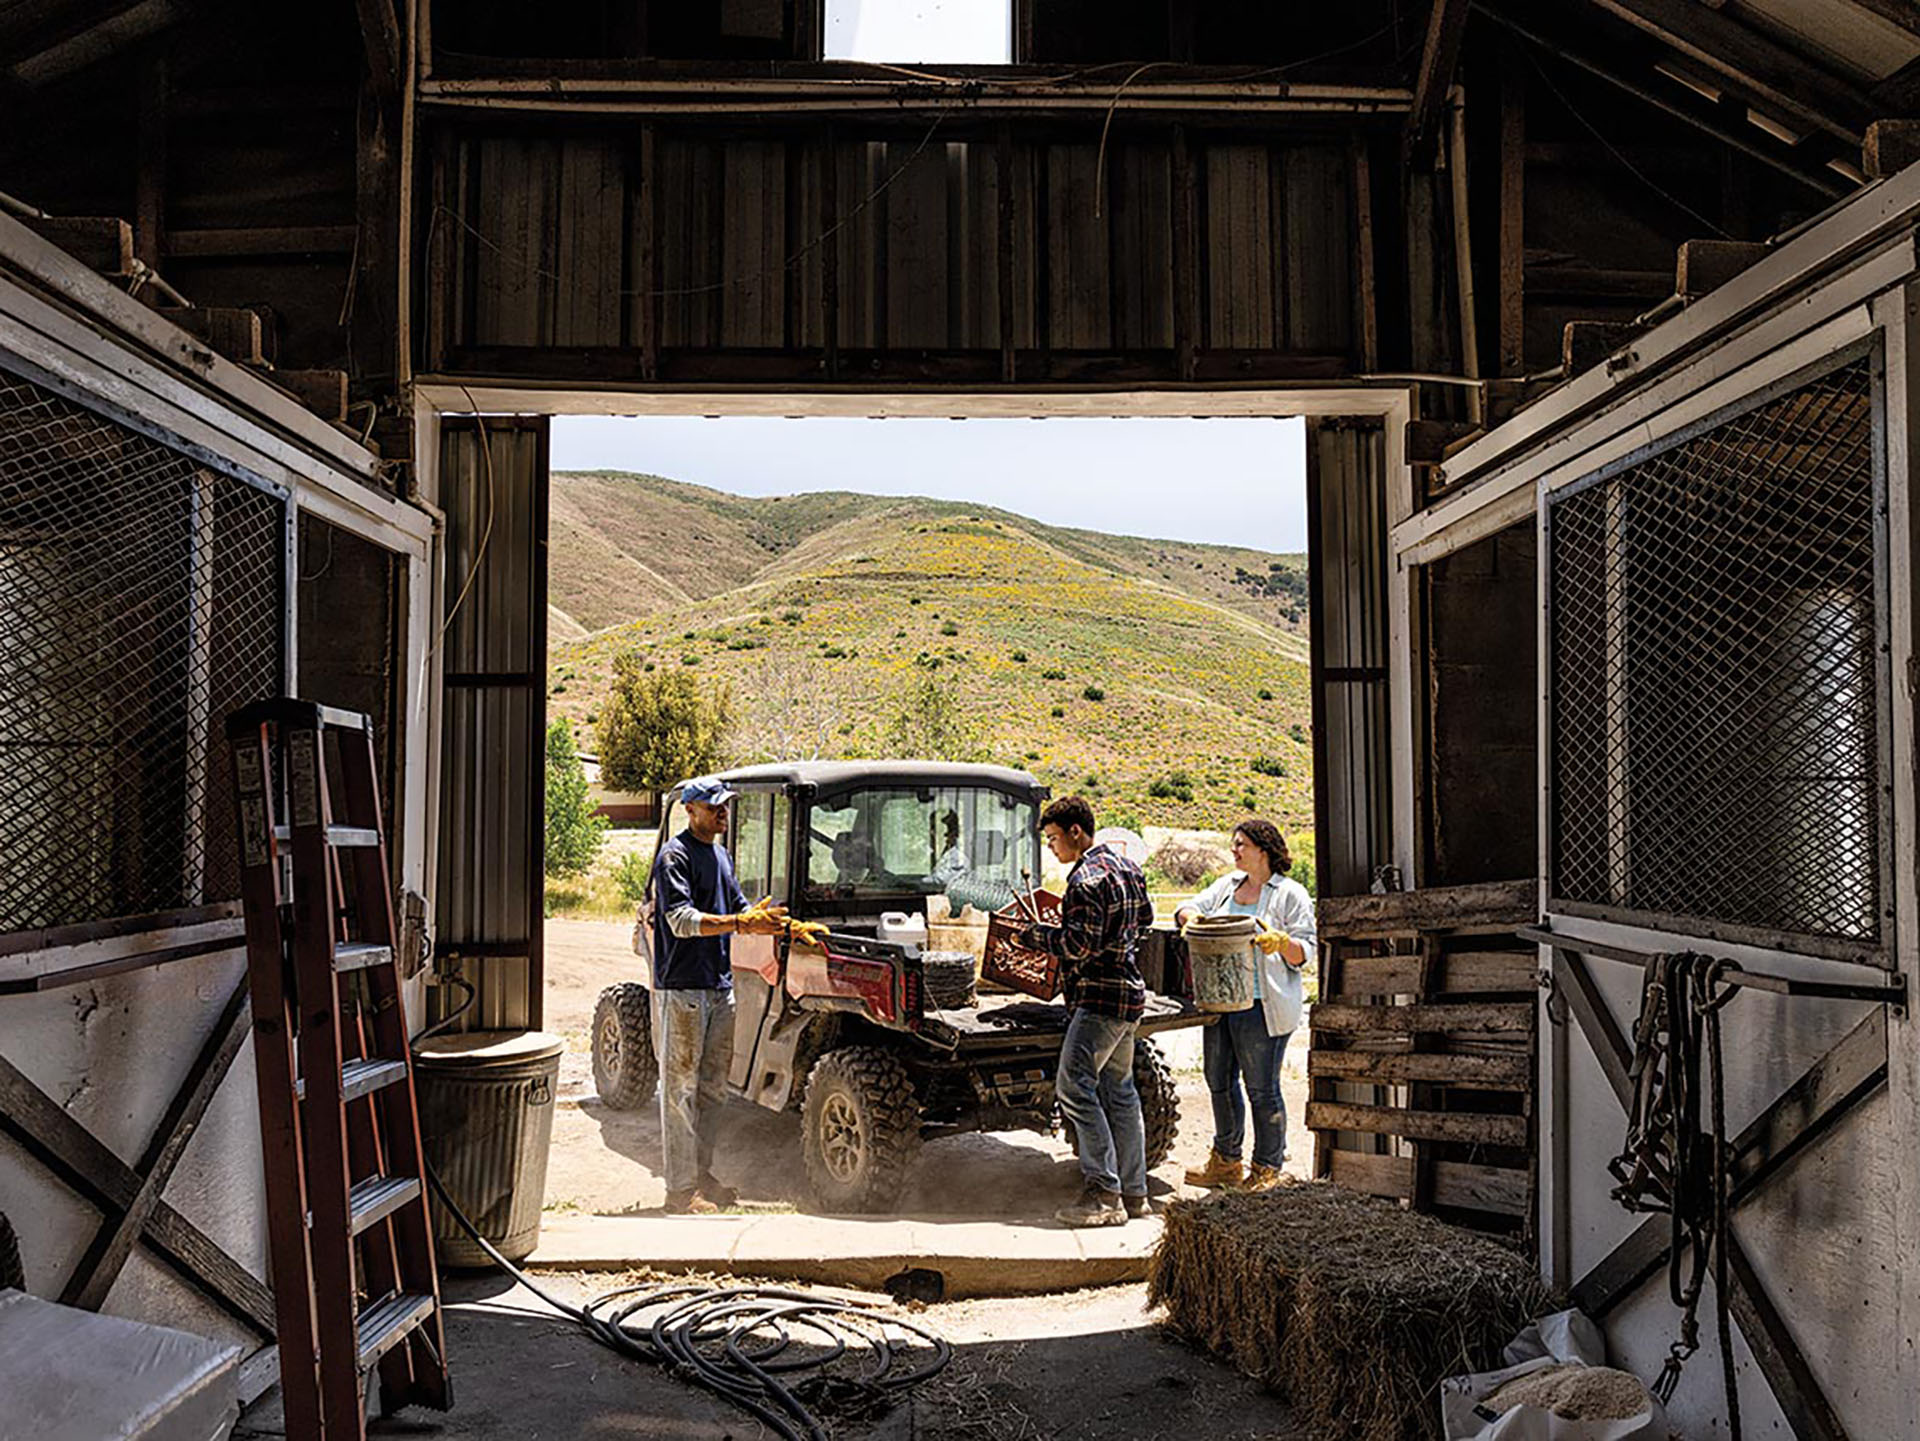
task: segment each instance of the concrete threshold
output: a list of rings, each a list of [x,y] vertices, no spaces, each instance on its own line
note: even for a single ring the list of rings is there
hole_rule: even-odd
[[[1144,1280],[1161,1228],[1159,1217],[1136,1219],[1124,1226],[1076,1230],[1057,1225],[918,1216],[905,1218],[831,1217],[779,1213],[696,1217],[551,1215],[543,1218],[539,1247],[525,1264],[531,1268],[616,1271],[646,1267],[661,1271],[742,1275],[880,1290],[905,1272],[938,1272],[946,1300],[1019,1296]]]

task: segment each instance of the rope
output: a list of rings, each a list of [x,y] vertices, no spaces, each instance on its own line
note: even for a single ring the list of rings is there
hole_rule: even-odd
[[[756,1285],[723,1286],[681,1282],[622,1287],[599,1295],[577,1308],[554,1296],[504,1257],[452,1200],[432,1166],[427,1167],[428,1184],[453,1220],[504,1271],[554,1309],[580,1325],[593,1340],[622,1355],[661,1366],[668,1374],[702,1387],[757,1418],[786,1441],[831,1441],[819,1412],[854,1418],[877,1416],[889,1408],[895,1395],[936,1375],[952,1360],[951,1345],[929,1329],[853,1302],[827,1300],[810,1293]],[[850,1376],[826,1370],[849,1355],[866,1357],[866,1365]],[[804,1334],[825,1353],[789,1354]],[[792,1384],[781,1378],[803,1376]]]
[[[1633,1089],[1624,1150],[1608,1164],[1618,1183],[1612,1196],[1631,1212],[1667,1212],[1672,1219],[1667,1271],[1670,1297],[1681,1313],[1678,1335],[1651,1390],[1664,1405],[1671,1400],[1685,1364],[1699,1347],[1698,1309],[1710,1265],[1714,1279],[1716,1326],[1731,1441],[1740,1441],[1741,1431],[1729,1308],[1728,1246],[1730,1234],[1731,1147],[1727,1139],[1721,1010],[1736,992],[1721,989],[1721,979],[1735,964],[1692,953],[1654,956],[1645,971],[1630,1074]],[[1711,1136],[1700,1123],[1705,1088],[1711,1091]]]

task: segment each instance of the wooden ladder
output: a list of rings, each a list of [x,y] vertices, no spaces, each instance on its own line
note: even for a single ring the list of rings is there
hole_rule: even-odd
[[[364,716],[289,698],[250,705],[227,720],[234,774],[272,1272],[286,1431],[290,1441],[360,1441],[365,1435],[367,1375],[377,1364],[383,1415],[417,1403],[445,1411],[451,1400],[410,1052],[395,947],[396,934],[370,721]]]

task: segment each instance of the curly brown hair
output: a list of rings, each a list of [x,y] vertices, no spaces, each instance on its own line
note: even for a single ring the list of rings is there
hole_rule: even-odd
[[[1293,863],[1285,838],[1274,823],[1264,818],[1250,818],[1235,825],[1233,834],[1241,836],[1265,854],[1275,875],[1284,876],[1290,872]]]
[[[1090,803],[1081,795],[1070,795],[1050,801],[1041,812],[1037,824],[1041,829],[1050,824],[1059,826],[1062,831],[1068,831],[1077,826],[1090,837],[1096,828],[1094,814]]]

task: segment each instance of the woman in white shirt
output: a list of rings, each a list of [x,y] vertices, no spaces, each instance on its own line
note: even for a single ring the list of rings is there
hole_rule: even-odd
[[[1223,1014],[1203,1035],[1204,1070],[1213,1104],[1216,1131],[1207,1165],[1187,1170],[1185,1178],[1190,1185],[1264,1190],[1277,1183],[1286,1154],[1287,1117],[1280,1084],[1281,1065],[1288,1039],[1301,1018],[1303,1001],[1302,969],[1314,953],[1316,930],[1312,901],[1304,887],[1287,875],[1293,863],[1284,838],[1273,822],[1252,818],[1237,825],[1230,841],[1236,869],[1175,911],[1175,921],[1182,929],[1197,916],[1246,915],[1256,918],[1260,956],[1256,972],[1254,1005],[1248,1010]],[[1252,1167],[1249,1173],[1242,1160],[1248,1109],[1253,1119]]]

